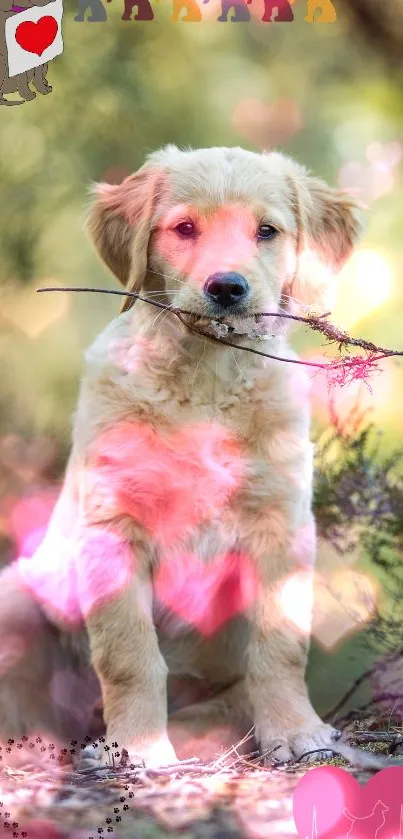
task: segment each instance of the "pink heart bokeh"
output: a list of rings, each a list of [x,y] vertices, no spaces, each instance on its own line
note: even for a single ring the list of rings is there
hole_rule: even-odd
[[[301,839],[403,839],[403,767],[388,767],[377,773],[369,780],[365,786],[361,786],[353,776],[341,768],[328,766],[316,768],[307,772],[298,783],[294,793],[293,804],[293,812],[296,828]]]
[[[155,593],[163,604],[171,609],[173,613],[205,636],[211,636],[237,615],[247,609],[256,599],[258,581],[255,566],[248,556],[230,552],[216,557],[209,563],[202,562],[195,554],[188,553],[172,555],[172,561],[161,565],[154,577]]]

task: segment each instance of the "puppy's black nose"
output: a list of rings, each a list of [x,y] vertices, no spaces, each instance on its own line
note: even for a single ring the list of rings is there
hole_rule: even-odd
[[[236,272],[218,272],[209,276],[206,281],[204,287],[204,292],[210,299],[223,308],[227,308],[243,302],[247,296],[249,291],[249,287],[245,278],[240,274]]]

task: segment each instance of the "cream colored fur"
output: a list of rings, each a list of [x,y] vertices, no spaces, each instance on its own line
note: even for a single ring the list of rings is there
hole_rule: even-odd
[[[127,301],[123,312],[102,332],[86,355],[86,367],[74,422],[73,447],[63,491],[46,537],[32,564],[20,562],[19,573],[51,624],[74,633],[83,617],[94,667],[100,681],[108,737],[152,765],[175,761],[173,740],[181,757],[189,751],[188,737],[195,736],[191,749],[203,751],[203,739],[214,728],[222,744],[231,726],[244,733],[253,725],[260,750],[283,761],[313,749],[331,749],[333,729],[318,718],[306,692],[305,669],[309,638],[281,611],[280,587],[295,570],[314,567],[315,529],[312,513],[312,445],[309,439],[309,380],[306,368],[232,349],[194,334],[171,313],[161,313],[148,303]],[[251,288],[247,312],[291,311],[295,301],[322,309],[335,283],[333,276],[350,253],[360,228],[351,199],[322,183],[289,158],[277,153],[259,155],[240,149],[215,148],[185,151],[169,146],[151,155],[140,171],[118,186],[98,185],[87,224],[100,255],[125,287],[204,316],[208,313],[202,285],[211,272],[233,270],[242,273]],[[242,584],[254,586],[245,608],[212,633],[194,630],[177,614],[168,585],[158,590],[158,580],[181,582],[199,565],[213,568],[217,557],[235,552],[240,556]],[[167,725],[167,674],[170,678],[188,676],[212,687],[217,697],[177,712]],[[262,342],[238,337],[237,344],[296,359],[283,332]],[[117,557],[85,548],[97,533],[114,535]],[[185,216],[195,218],[199,227],[198,240],[183,242],[174,227]],[[263,219],[280,231],[272,241],[256,243],[256,228]],[[46,588],[50,575],[63,582],[63,605]],[[6,714],[1,715],[2,686],[0,682],[0,731],[7,728]],[[114,567],[114,574],[105,582],[102,563]]]

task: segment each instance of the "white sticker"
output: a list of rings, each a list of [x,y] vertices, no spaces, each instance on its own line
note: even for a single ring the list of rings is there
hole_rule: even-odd
[[[63,52],[63,42],[61,29],[63,10],[63,0],[55,0],[42,7],[36,6],[15,14],[8,18],[5,23],[5,35],[8,57],[9,76],[12,77],[44,64],[59,55]],[[14,4],[19,6],[19,0]]]

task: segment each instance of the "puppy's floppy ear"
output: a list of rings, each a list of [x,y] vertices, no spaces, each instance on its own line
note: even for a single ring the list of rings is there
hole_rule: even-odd
[[[162,170],[145,164],[138,172],[126,178],[121,184],[115,185],[104,183],[97,184],[94,189],[95,198],[87,218],[86,226],[93,240],[99,255],[124,287],[129,291],[140,292],[147,270],[148,246],[153,215],[162,180]],[[135,298],[126,298],[121,311],[131,308]]]
[[[304,304],[323,309],[331,305],[335,298],[336,286],[333,277],[341,268],[350,255],[358,239],[362,229],[361,217],[357,203],[347,193],[330,187],[323,181],[309,175],[308,171],[294,165],[294,170],[287,173],[291,202],[296,219],[297,233],[297,249],[298,253],[296,272],[288,291],[289,295]]]

